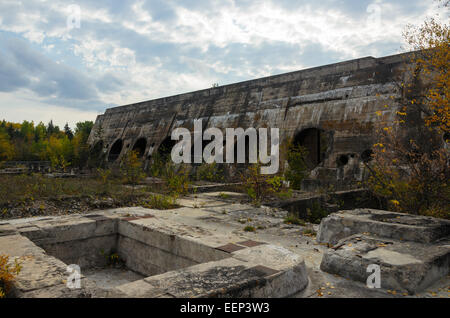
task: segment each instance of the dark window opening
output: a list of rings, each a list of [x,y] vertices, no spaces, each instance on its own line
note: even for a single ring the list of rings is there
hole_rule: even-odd
[[[368,162],[372,160],[373,158],[372,159],[373,151],[371,149],[367,149],[362,152],[360,158],[361,156],[362,161],[367,163]]]
[[[349,158],[347,155],[340,155],[337,159],[337,166],[340,167],[344,166],[348,164]]]
[[[170,136],[169,136],[165,138],[158,148],[157,152],[161,159],[165,162],[166,162],[170,159],[171,155],[172,148],[176,145],[177,141],[176,140],[172,140]]]
[[[145,138],[141,138],[137,140],[133,147],[132,151],[136,151],[139,158],[142,158],[144,155],[147,143],[146,139]]]
[[[450,133],[446,132],[445,134],[444,132],[443,138],[444,142],[449,143],[450,143]]]
[[[123,145],[123,141],[120,139],[116,141],[112,146],[109,153],[108,160],[109,162],[113,162],[117,160],[122,150]]]
[[[302,146],[307,152],[305,160],[306,163],[309,168],[312,169],[319,165],[324,159],[328,146],[328,136],[325,131],[320,129],[314,128],[309,128],[300,132],[295,136],[294,141],[294,146]]]

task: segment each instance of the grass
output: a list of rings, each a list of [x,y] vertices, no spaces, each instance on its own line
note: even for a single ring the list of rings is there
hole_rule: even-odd
[[[176,208],[177,206],[173,197],[157,194],[155,194],[150,196],[149,200],[143,204],[143,207],[154,209],[164,210]]]
[[[122,179],[109,177],[107,181],[95,177],[49,178],[39,174],[29,175],[0,175],[0,219],[9,218],[26,217],[40,215],[53,215],[73,213],[79,213],[98,208],[111,208],[127,206],[144,206],[156,209],[168,209],[176,207],[175,199],[162,195],[154,195],[150,193],[151,187],[135,187],[125,186]]]
[[[316,232],[312,229],[310,228],[308,228],[303,231],[303,235],[309,236],[313,237],[316,236]]]
[[[230,195],[226,193],[220,193],[218,196],[222,199],[226,199],[230,198]]]
[[[284,223],[287,224],[292,224],[304,226],[306,225],[306,222],[303,220],[297,217],[296,215],[292,214],[288,214],[284,220]]]
[[[251,226],[245,226],[243,230],[247,232],[254,232],[256,231],[255,227]]]
[[[31,200],[52,198],[52,199],[70,196],[101,196],[110,195],[119,196],[123,191],[123,186],[120,182],[112,180],[108,182],[107,186],[99,180],[95,178],[48,178],[38,174],[30,175],[4,175],[0,176],[0,205],[13,202],[17,202]]]

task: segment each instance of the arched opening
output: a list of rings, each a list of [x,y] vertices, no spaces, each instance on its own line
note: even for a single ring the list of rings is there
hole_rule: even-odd
[[[443,139],[445,143],[450,143],[450,133],[446,132],[445,132],[443,136]]]
[[[362,161],[366,163],[372,160],[373,158],[372,159],[373,151],[370,149],[366,149],[368,150],[364,150],[361,154],[360,157]]]
[[[328,146],[328,136],[325,131],[320,129],[314,128],[308,128],[298,133],[295,137],[293,142],[295,146],[302,146],[308,152],[305,161],[308,167],[312,169],[319,165],[324,159]]]
[[[347,165],[349,161],[349,157],[346,155],[340,155],[337,159],[337,166],[340,167]]]
[[[117,160],[122,150],[123,145],[123,141],[120,139],[118,139],[112,146],[109,153],[108,160],[109,162],[113,162]]]
[[[132,149],[132,151],[136,151],[139,158],[142,158],[144,155],[147,143],[146,139],[144,138],[139,138],[135,143]]]
[[[160,158],[165,162],[166,162],[170,159],[171,155],[172,148],[176,145],[177,141],[176,140],[172,140],[170,136],[167,136],[160,145],[157,150],[157,152]]]

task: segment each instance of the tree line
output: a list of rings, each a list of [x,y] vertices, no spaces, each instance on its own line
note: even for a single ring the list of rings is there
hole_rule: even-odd
[[[77,122],[74,130],[71,129],[67,123],[62,130],[51,121],[46,125],[42,122],[36,125],[31,121],[24,121],[20,123],[9,122],[4,120],[0,122],[0,162],[5,161],[32,161],[36,160],[41,161],[50,161],[52,166],[65,169],[70,166],[80,168],[86,165],[89,157],[89,148],[87,141],[93,126],[93,121]]]

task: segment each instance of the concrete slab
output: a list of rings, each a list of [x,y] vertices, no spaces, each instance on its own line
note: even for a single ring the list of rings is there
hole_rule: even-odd
[[[365,283],[370,274],[367,270],[369,265],[374,264],[380,266],[381,274],[381,287],[387,290],[394,290],[411,294],[422,291],[449,274],[450,264],[450,244],[439,244],[433,245],[387,239],[356,234],[338,242],[334,247],[326,251],[321,262],[320,269],[327,272]]]
[[[240,297],[252,297],[283,294],[297,297],[405,297],[403,293],[394,294],[385,289],[368,289],[364,281],[357,281],[320,270],[323,255],[331,251],[326,244],[317,242],[312,234],[307,236],[302,233],[307,228],[317,231],[320,227],[310,224],[305,226],[284,224],[285,211],[267,207],[255,208],[249,205],[230,202],[220,196],[201,195],[202,200],[208,200],[209,206],[195,207],[195,196],[191,195],[184,198],[186,206],[176,209],[162,211],[135,207],[96,211],[83,215],[71,215],[67,221],[66,216],[40,219],[34,218],[23,220],[11,220],[2,223],[5,235],[0,237],[0,252],[16,253],[17,255],[39,253],[33,242],[20,240],[14,245],[1,239],[25,235],[32,240],[49,239],[49,233],[55,233],[59,231],[46,229],[47,225],[58,227],[70,224],[70,218],[88,222],[91,234],[111,233],[115,227],[99,224],[106,217],[112,220],[110,224],[117,224],[116,235],[128,237],[129,243],[122,250],[128,250],[141,244],[149,246],[155,242],[174,257],[194,257],[197,265],[185,267],[180,263],[180,268],[150,278],[159,277],[162,285],[165,277],[170,277],[179,283],[201,278],[212,279],[212,273],[224,273],[229,271],[238,283],[231,289],[220,287],[222,276],[212,281],[208,290],[200,285],[188,285],[196,288],[190,296],[195,297],[221,297],[233,295]],[[45,295],[60,297],[179,297],[186,292],[161,288],[141,279],[106,291],[98,288],[89,289],[93,282],[83,277],[86,284],[85,290],[75,293],[70,293],[63,283],[24,292],[22,297],[41,297]],[[422,266],[414,260],[424,261],[421,257],[414,254],[406,253],[401,249],[374,248],[361,255],[361,259],[365,261],[377,260],[391,267]],[[447,289],[450,277],[446,276],[432,283],[426,288],[410,297],[448,297]],[[294,266],[280,270],[276,268],[277,264],[265,258],[263,254],[271,255],[272,259],[283,261],[295,255],[304,261],[304,265]],[[230,270],[226,262],[231,259],[240,263],[248,271],[243,274],[236,269]],[[232,244],[245,248],[229,253],[217,250],[217,247]],[[217,262],[225,262],[224,271],[214,271],[202,266]],[[257,252],[260,246],[277,246],[274,251]],[[280,247],[289,252],[291,256],[273,255]],[[178,274],[200,265],[197,271],[186,276]],[[255,226],[256,232],[246,232],[242,229],[247,225]],[[248,253],[248,259],[237,255],[240,251]],[[282,290],[276,289],[280,284],[287,287]],[[145,257],[140,261],[147,261],[152,257]],[[269,224],[265,227],[258,227],[258,224]],[[160,251],[152,254],[157,256],[162,255]],[[250,242],[266,243],[262,245],[253,244]],[[78,245],[73,245],[72,250],[76,251]],[[53,242],[60,241],[59,234]],[[212,249],[220,254],[211,254]],[[71,235],[75,239],[83,236]],[[248,249],[257,249],[250,253]],[[293,292],[296,287],[299,291]]]
[[[450,221],[436,218],[420,216],[370,209],[357,209],[355,210],[347,210],[334,213],[323,219],[322,219],[317,237],[317,242],[324,243],[335,244],[341,239],[357,233],[368,233],[382,237],[415,242],[430,243],[446,237],[450,236]]]

